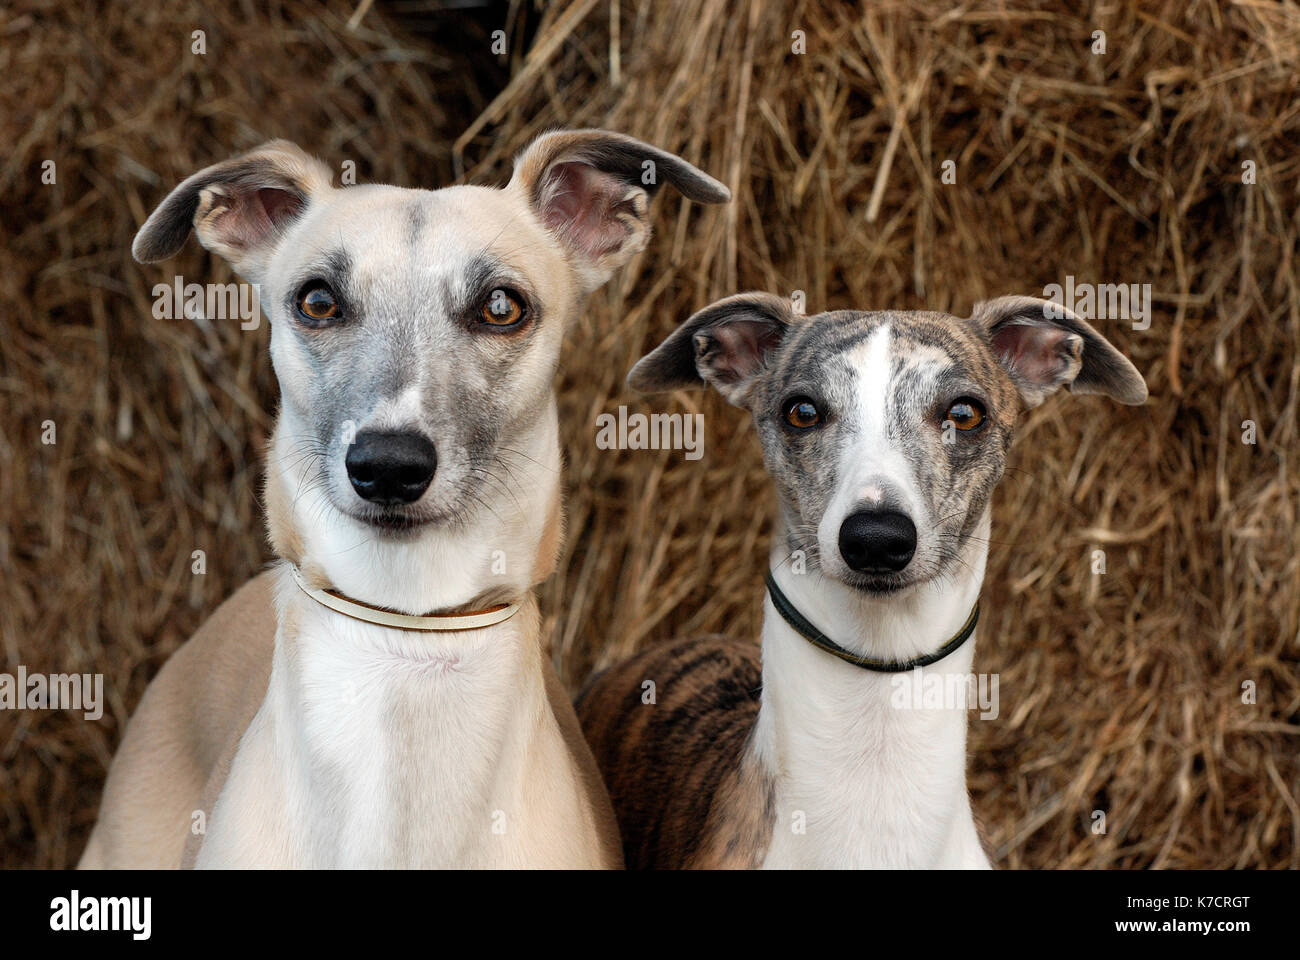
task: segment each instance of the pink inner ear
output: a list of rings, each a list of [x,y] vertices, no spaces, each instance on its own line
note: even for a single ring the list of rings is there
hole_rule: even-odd
[[[1028,381],[1045,386],[1054,386],[1060,383],[1068,368],[1067,352],[1062,345],[1070,335],[1068,331],[1046,324],[1008,323],[994,331],[992,340],[995,352],[1006,366]]]
[[[762,365],[766,355],[780,340],[779,330],[770,322],[742,320],[732,320],[714,327],[702,335],[705,339],[705,349],[701,358],[712,371],[715,378],[721,383],[734,383],[750,378]]]
[[[262,188],[257,191],[257,196],[266,215],[272,224],[279,226],[287,219],[297,215],[302,206],[302,200],[300,196],[290,191],[271,188]]]
[[[630,231],[616,216],[628,207],[620,199],[629,189],[616,178],[581,162],[562,162],[551,167],[540,201],[543,221],[569,245],[590,259],[596,259],[621,247],[628,238]]]
[[[296,215],[302,208],[302,198],[294,192],[268,187],[251,190],[242,190],[223,196],[220,202],[227,208],[218,221],[222,241],[234,248],[249,249],[261,245],[287,220]]]

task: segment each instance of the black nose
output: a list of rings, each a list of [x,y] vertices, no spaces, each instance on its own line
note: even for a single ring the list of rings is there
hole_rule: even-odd
[[[869,573],[897,572],[905,568],[913,556],[916,548],[916,529],[912,521],[904,514],[892,511],[869,511],[852,514],[843,521],[838,538],[841,555],[849,567],[858,572]]]
[[[436,471],[437,459],[434,445],[424,437],[414,433],[393,433],[361,432],[346,453],[345,463],[349,479],[356,493],[367,501],[382,505],[410,503],[418,499],[428,487]]]

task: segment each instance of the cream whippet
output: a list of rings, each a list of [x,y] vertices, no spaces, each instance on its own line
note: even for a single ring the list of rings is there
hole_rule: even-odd
[[[1083,320],[1031,298],[1010,297],[979,304],[967,320],[935,313],[838,311],[804,318],[773,296],[750,294],[725,299],[696,314],[633,369],[628,382],[646,392],[709,384],[752,415],[779,501],[760,651],[757,644],[717,639],[682,641],[655,647],[595,678],[579,702],[579,715],[615,806],[630,867],[988,867],[965,788],[966,704],[913,697],[901,684],[942,676],[945,690],[967,690],[990,525],[990,504],[1020,412],[1063,385],[1138,405],[1147,389],[1135,367]]]
[[[553,381],[564,329],[588,294],[648,241],[648,196],[664,181],[701,203],[726,201],[728,190],[682,160],[624,136],[598,130],[543,134],[520,157],[505,189],[461,185],[431,192],[375,185],[334,188],[326,166],[281,140],[192,175],[166,198],[137,234],[132,252],[144,263],[178,252],[190,231],[258,288],[271,328],[271,357],[281,389],[281,409],[267,458],[266,500],[270,540],[281,562],[233,596],[167,664],[146,692],[111,768],[83,867],[619,866],[621,856],[607,797],[543,645],[532,587],[554,569],[560,537],[560,455]]]

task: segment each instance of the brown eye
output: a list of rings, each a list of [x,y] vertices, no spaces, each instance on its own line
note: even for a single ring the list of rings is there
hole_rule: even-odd
[[[979,401],[969,397],[962,397],[954,401],[947,410],[945,417],[945,421],[951,421],[958,430],[969,431],[974,429],[984,422],[986,412],[983,406]]]
[[[821,414],[812,400],[806,397],[795,397],[787,401],[785,405],[785,418],[790,425],[799,429],[808,429],[821,422]]]
[[[512,291],[500,288],[492,290],[480,309],[480,319],[487,324],[499,327],[513,326],[521,321],[525,313],[525,308],[519,296]]]
[[[298,309],[301,316],[311,323],[319,323],[337,319],[340,315],[340,307],[333,293],[326,285],[317,283],[306,288],[299,294]]]

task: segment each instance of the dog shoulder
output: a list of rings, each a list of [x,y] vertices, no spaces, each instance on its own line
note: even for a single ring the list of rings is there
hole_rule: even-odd
[[[105,784],[100,816],[89,848],[104,866],[174,867],[180,865],[187,841],[196,836],[195,821],[211,811],[203,804],[223,761],[227,767],[235,745],[265,697],[274,646],[275,624],[271,572],[254,578],[226,600],[186,643],[175,652],[152,681],[129,722]]]

